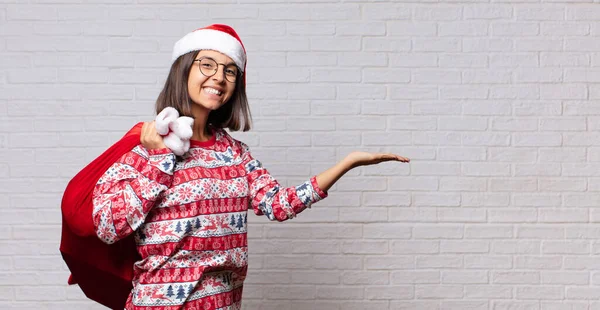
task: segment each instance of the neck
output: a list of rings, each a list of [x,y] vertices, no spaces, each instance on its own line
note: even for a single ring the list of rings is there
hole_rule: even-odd
[[[210,140],[211,136],[211,132],[208,128],[208,124],[207,123],[208,119],[209,111],[205,109],[196,108],[192,107],[192,113],[194,117],[193,131],[192,140],[201,141],[205,141]]]

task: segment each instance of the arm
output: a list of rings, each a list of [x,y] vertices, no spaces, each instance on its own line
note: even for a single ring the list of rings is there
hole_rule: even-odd
[[[242,162],[246,171],[246,177],[248,181],[250,204],[256,215],[264,215],[270,220],[284,221],[292,218],[313,204],[327,197],[327,193],[317,186],[316,176],[297,186],[293,187],[283,188],[270,174],[263,166],[261,162],[253,158],[249,151],[248,147],[242,143]]]
[[[94,207],[93,214],[94,227],[98,236],[103,242],[111,244],[131,234],[142,224],[157,199],[171,184],[175,161],[175,155],[168,149],[147,150],[143,146],[139,145],[124,155],[107,170],[99,180],[95,187],[92,198]]]
[[[352,152],[352,153],[332,167],[316,176],[316,180],[319,187],[324,191],[328,191],[331,187],[336,182],[346,173],[352,169],[359,166],[378,164],[385,161],[392,161],[409,162],[411,159],[393,154],[359,152]]]
[[[261,163],[252,157],[247,146],[242,143],[243,153],[243,162],[246,169],[250,190],[251,205],[257,215],[265,215],[271,220],[283,221],[292,218],[313,204],[327,197],[327,190],[348,171],[358,166],[375,164],[386,161],[394,161],[409,162],[408,158],[392,154],[358,152],[354,152],[332,167],[298,186],[282,189],[279,183],[263,168]]]
[[[136,146],[129,152],[125,154],[110,167],[97,182],[92,196],[93,206],[93,218],[94,228],[98,237],[105,243],[111,244],[131,234],[144,223],[146,217],[158,198],[172,184],[172,177],[175,167],[175,155],[164,144],[161,136],[157,133],[153,123],[144,123],[141,130],[140,140],[141,144]]]

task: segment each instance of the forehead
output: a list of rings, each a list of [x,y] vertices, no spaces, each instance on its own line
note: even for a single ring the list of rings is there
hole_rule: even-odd
[[[197,57],[197,58],[202,57],[209,57],[214,59],[215,60],[220,63],[229,64],[234,64],[234,62],[231,58],[224,54],[220,52],[212,50],[202,50],[198,52]]]

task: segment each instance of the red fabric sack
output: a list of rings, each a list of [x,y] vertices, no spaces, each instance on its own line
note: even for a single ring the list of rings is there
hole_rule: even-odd
[[[143,123],[138,123],[118,141],[78,173],[68,184],[63,195],[61,207],[62,215],[62,231],[60,247],[61,254],[71,273],[67,284],[78,284],[87,297],[112,309],[122,310],[132,289],[133,265],[140,257],[136,250],[133,234],[111,245],[103,243],[96,235],[92,217],[93,210],[92,195],[95,185],[102,175],[123,155],[140,143],[140,136]]]

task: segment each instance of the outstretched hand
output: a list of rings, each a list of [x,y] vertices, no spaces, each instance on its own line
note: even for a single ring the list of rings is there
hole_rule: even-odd
[[[378,164],[382,162],[393,161],[397,161],[406,163],[411,162],[409,158],[389,153],[373,153],[358,151],[356,151],[349,154],[346,158],[352,165],[354,167],[372,165]]]

